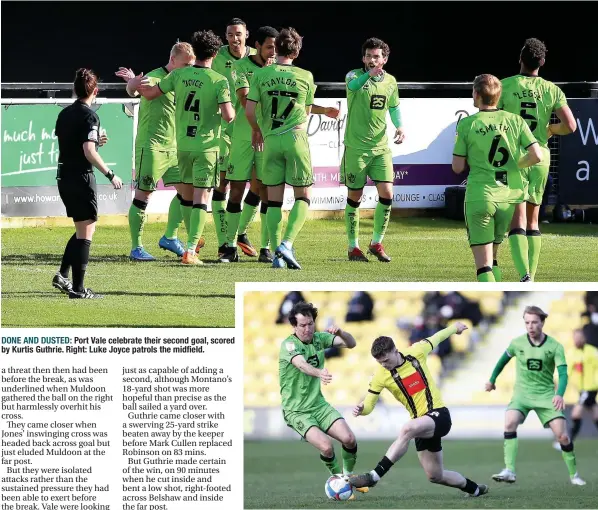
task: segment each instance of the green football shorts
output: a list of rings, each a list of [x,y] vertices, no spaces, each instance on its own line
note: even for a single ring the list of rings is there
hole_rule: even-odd
[[[304,437],[308,430],[312,427],[317,427],[326,433],[336,420],[344,418],[336,409],[326,402],[323,403],[308,412],[301,412],[295,411],[287,412],[283,410],[283,417],[287,425]]]
[[[343,157],[341,162],[340,183],[346,186],[350,189],[362,189],[366,184],[368,175],[373,182],[394,182],[394,173],[391,150],[387,147],[378,149],[366,150],[345,147]]]
[[[218,186],[219,180],[219,176],[217,169],[218,151],[205,152],[201,151],[178,151],[178,160],[181,177],[181,181],[186,184],[192,184],[197,188],[212,188]]]
[[[279,135],[273,135],[267,136],[264,142],[262,181],[266,186],[277,186],[285,183],[295,187],[307,187],[313,185],[313,172],[307,132],[303,130],[291,130]]]
[[[549,422],[557,418],[565,418],[563,411],[556,411],[552,403],[552,398],[538,397],[529,397],[519,396],[514,394],[507,408],[509,410],[515,410],[520,411],[523,415],[525,420],[530,411],[535,411],[544,428],[547,428]]]
[[[550,150],[543,147],[541,147],[543,158],[540,164],[528,168],[522,175],[526,191],[525,196],[526,201],[536,205],[541,205],[545,188],[547,183],[550,166]]]
[[[470,246],[475,246],[488,244],[492,243],[499,244],[504,240],[505,235],[509,228],[513,215],[515,204],[503,202],[473,201],[464,203],[465,222]]]
[[[264,153],[261,151],[254,151],[252,147],[251,141],[243,140],[235,140],[231,146],[230,159],[230,163],[227,172],[226,179],[232,181],[250,181],[252,177],[252,169],[255,163],[257,180],[262,180],[262,175],[263,159]]]
[[[136,187],[142,191],[151,192],[155,191],[159,180],[162,179],[165,186],[171,186],[181,182],[176,151],[162,151],[145,148],[135,149]]]
[[[219,141],[219,153],[218,160],[217,164],[218,172],[226,172],[229,166],[229,161],[231,145],[231,139],[229,135],[225,133],[223,128]]]

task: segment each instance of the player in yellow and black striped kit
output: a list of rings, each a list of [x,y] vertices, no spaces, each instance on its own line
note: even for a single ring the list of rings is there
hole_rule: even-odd
[[[441,438],[448,434],[452,425],[449,411],[445,406],[439,391],[427,367],[427,356],[441,342],[454,334],[460,334],[468,327],[462,323],[457,322],[430,337],[415,343],[403,352],[399,352],[390,337],[379,337],[372,343],[371,354],[380,365],[371,379],[367,396],[353,411],[354,416],[366,415],[372,412],[382,390],[387,389],[408,411],[412,419],[401,429],[398,437],[375,468],[368,473],[348,476],[348,481],[355,487],[373,487],[407,451],[410,441],[414,439],[420,462],[430,482],[458,488],[474,497],[488,493],[487,485],[478,484],[456,472],[445,470],[443,464]]]

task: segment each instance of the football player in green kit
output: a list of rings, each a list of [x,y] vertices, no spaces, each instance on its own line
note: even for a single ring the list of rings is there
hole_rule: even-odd
[[[573,485],[586,485],[585,481],[580,478],[577,472],[573,443],[567,432],[565,416],[563,412],[565,405],[563,398],[566,390],[568,379],[564,347],[554,338],[542,332],[547,315],[541,308],[534,306],[526,306],[523,317],[527,333],[512,340],[495,367],[490,379],[485,385],[485,391],[496,390],[496,379],[510,360],[516,358],[516,378],[513,395],[505,416],[504,451],[505,468],[499,473],[492,476],[495,481],[511,483],[516,482],[515,464],[518,448],[517,427],[525,421],[530,411],[535,411],[544,428],[550,428],[561,447],[563,459],[569,472],[570,480]],[[558,374],[558,387],[555,395],[554,373],[556,367]]]
[[[382,243],[389,221],[392,204],[394,174],[392,158],[386,133],[386,115],[388,111],[396,129],[394,139],[396,144],[402,143],[405,136],[401,121],[397,83],[395,78],[382,69],[388,59],[390,51],[389,46],[380,39],[370,38],[362,45],[362,60],[365,68],[351,70],[346,77],[348,112],[344,143],[345,147],[340,170],[340,182],[348,188],[347,204],[345,210],[345,223],[349,246],[348,251],[349,260],[368,262],[367,258],[359,247],[359,205],[368,176],[376,185],[379,197],[374,216],[374,230],[368,251],[383,262],[390,262],[391,258],[385,253]]]
[[[164,94],[158,101],[149,101],[142,97],[140,103],[137,130],[135,141],[135,156],[136,184],[135,195],[129,210],[129,224],[132,246],[129,258],[134,261],[152,261],[156,259],[144,249],[142,242],[142,235],[145,222],[147,204],[160,179],[168,186],[173,185],[178,190],[170,205],[166,230],[159,242],[159,247],[181,256],[185,253],[184,247],[177,237],[177,230],[183,220],[182,208],[185,204],[180,191],[180,178],[176,150],[174,93]],[[146,74],[147,82],[153,85],[158,83],[173,70],[193,64],[195,57],[191,44],[179,42],[172,47],[168,64]],[[132,86],[131,80],[136,77],[132,70],[121,67],[115,74],[127,82],[127,93],[134,98],[138,93]]]
[[[333,346],[352,349],[356,346],[356,341],[351,334],[335,326],[331,326],[324,332],[315,331],[315,321],[319,311],[311,303],[297,302],[289,314],[289,320],[294,332],[281,342],[279,354],[279,379],[283,418],[286,424],[320,452],[320,459],[331,475],[351,475],[357,459],[357,442],[355,436],[341,413],[327,402],[321,391],[321,385],[331,383],[332,376],[325,367],[325,350]],[[336,457],[331,439],[335,439],[342,444],[341,456],[342,462]],[[361,488],[359,492],[368,492],[369,488]]]
[[[497,260],[498,249],[503,240],[512,217],[515,204],[523,201],[524,192],[521,170],[540,162],[542,155],[538,144],[524,120],[520,116],[497,109],[501,91],[501,83],[494,75],[484,74],[475,78],[473,86],[474,104],[480,111],[464,118],[457,124],[457,137],[454,145],[452,166],[454,173],[461,173],[469,166],[465,198],[465,217],[469,243],[473,253],[478,281],[485,282],[501,281],[502,277]],[[517,161],[521,151],[528,152]]]
[[[541,234],[539,230],[539,211],[549,172],[550,162],[550,151],[548,147],[548,140],[551,135],[566,135],[576,131],[576,123],[563,92],[558,86],[551,82],[539,77],[539,68],[545,63],[546,49],[544,43],[534,38],[526,40],[520,55],[520,74],[502,80],[502,93],[498,107],[506,111],[517,114],[524,118],[541,147],[543,155],[541,162],[524,170],[524,182],[526,189],[525,201],[516,206],[509,234],[509,242],[514,263],[522,281],[533,281],[538,265],[541,246]],[[556,114],[560,122],[556,124],[550,124],[552,112]]]
[[[249,34],[245,22],[238,18],[233,18],[226,25],[226,38],[228,43],[220,48],[212,64],[212,69],[227,78],[231,92],[231,103],[236,112],[240,104],[235,91],[235,81],[232,75],[233,64],[239,60],[257,54],[257,49],[247,46],[246,42]],[[212,212],[216,230],[218,246],[218,255],[222,256],[226,251],[227,237],[226,212],[225,203],[228,184],[227,173],[230,163],[230,155],[233,130],[233,123],[229,124],[223,121],[221,128],[221,136],[219,144],[219,152],[218,169],[220,173],[220,181],[212,199]],[[246,229],[260,201],[259,186],[257,179],[252,179],[250,188],[245,199],[245,213],[240,216],[239,231],[244,234],[238,237],[237,242],[245,255],[254,257],[258,254],[246,236]]]
[[[297,58],[302,46],[302,38],[293,28],[281,30],[275,41],[277,56],[277,62],[255,72],[246,103],[246,116],[252,128],[252,144],[257,151],[264,149],[262,182],[268,187],[268,207],[266,216],[271,248],[276,247],[273,268],[287,267],[291,269],[301,269],[293,249],[293,244],[307,217],[310,202],[309,189],[313,182],[313,172],[307,132],[307,120],[313,104],[316,87],[311,73],[293,65],[293,60]],[[293,187],[295,202],[290,212],[285,232],[282,237],[282,207],[285,183]],[[257,123],[256,108],[259,102],[261,122]]]
[[[221,119],[231,123],[235,116],[231,103],[229,84],[225,77],[211,69],[213,59],[222,44],[221,39],[211,31],[200,31],[193,34],[191,43],[196,56],[195,64],[172,72],[158,84],[151,87],[143,86],[139,88],[142,95],[151,100],[173,91],[177,97],[175,115],[175,125],[177,136],[177,154],[183,189],[183,197],[187,202],[192,200],[193,206],[183,208],[189,219],[187,250],[183,255],[182,263],[189,265],[203,265],[196,254],[196,248],[207,219],[207,211],[212,189],[218,184],[218,145],[221,132]]]

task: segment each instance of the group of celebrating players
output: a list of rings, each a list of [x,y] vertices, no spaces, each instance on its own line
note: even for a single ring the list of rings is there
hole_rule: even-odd
[[[457,488],[474,497],[486,494],[489,489],[487,484],[479,484],[456,472],[444,469],[441,439],[449,433],[452,425],[450,413],[427,366],[427,357],[440,343],[454,334],[460,334],[468,327],[460,321],[414,344],[400,352],[391,337],[381,336],[372,341],[371,354],[379,365],[370,380],[366,396],[353,408],[353,416],[368,415],[373,411],[382,391],[386,390],[406,408],[411,419],[401,428],[396,439],[374,469],[362,474],[353,474],[357,458],[357,439],[340,412],[327,402],[321,391],[321,384],[331,384],[332,376],[325,367],[325,350],[334,346],[353,349],[357,341],[350,333],[333,325],[324,332],[314,331],[318,310],[310,303],[298,302],[290,312],[288,318],[294,332],[281,343],[279,358],[279,378],[283,417],[287,425],[320,452],[320,458],[331,475],[342,476],[359,492],[368,492],[406,454],[410,441],[414,440],[419,460],[430,482]],[[511,341],[485,386],[486,392],[496,389],[496,379],[512,357],[516,359],[516,379],[513,396],[507,408],[505,420],[504,449],[505,469],[491,477],[496,481],[510,483],[516,482],[515,463],[518,448],[517,429],[531,411],[535,411],[544,427],[551,429],[559,445],[572,485],[586,485],[578,474],[572,438],[567,431],[563,397],[568,383],[568,369],[563,346],[554,338],[542,332],[547,314],[538,306],[527,306],[522,314],[527,332]],[[576,340],[576,366],[580,361],[589,374],[594,369],[592,380],[598,382],[596,349]],[[342,444],[342,464],[335,456],[332,438]],[[582,391],[583,405],[596,408],[595,391],[592,402],[587,402],[588,392]],[[555,367],[558,372],[558,386],[555,391],[554,377]],[[580,430],[574,426],[573,436]]]
[[[142,94],[135,147],[136,191],[129,213],[133,260],[146,261],[155,259],[144,249],[141,238],[148,199],[160,179],[178,189],[169,209],[167,228],[158,245],[181,256],[184,264],[201,265],[197,254],[204,243],[202,236],[210,200],[218,242],[218,254],[220,262],[237,262],[239,247],[249,257],[259,257],[246,231],[260,206],[261,228],[259,260],[278,268],[301,269],[292,246],[306,219],[310,203],[309,192],[313,177],[306,125],[309,114],[323,114],[336,119],[340,110],[314,105],[315,84],[311,73],[292,64],[301,51],[302,39],[294,29],[258,28],[253,49],[245,45],[249,34],[243,21],[235,17],[226,26],[227,46],[211,31],[195,32],[190,43],[177,43],[172,49],[169,63],[143,76],[123,67],[116,74],[126,80],[129,95]],[[538,216],[550,165],[549,136],[573,133],[576,124],[562,91],[554,84],[539,77],[538,72],[545,60],[546,48],[540,40],[528,38],[520,54],[521,73],[501,81],[489,74],[477,76],[473,88],[474,104],[480,111],[458,122],[452,169],[458,173],[468,170],[465,204],[467,230],[479,281],[502,281],[497,259],[498,248],[510,226],[509,237],[513,259],[521,281],[533,281],[537,269],[541,243]],[[386,42],[371,37],[362,46],[363,67],[349,72],[346,77],[348,110],[339,181],[348,188],[345,216],[349,261],[369,261],[359,246],[359,204],[368,177],[375,183],[378,194],[369,253],[385,263],[391,260],[381,245],[388,225],[392,203],[394,171],[387,135],[387,112],[396,129],[393,142],[402,144],[404,137],[396,79],[383,69],[391,52]],[[281,212],[285,183],[293,187],[295,199],[283,236]],[[177,228],[184,220],[188,234],[186,245],[177,239]],[[549,124],[553,112],[561,122]],[[247,181],[251,183],[243,201]],[[231,192],[226,202],[228,184]]]

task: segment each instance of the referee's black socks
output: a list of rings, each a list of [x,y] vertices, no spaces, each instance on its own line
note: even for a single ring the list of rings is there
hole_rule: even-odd
[[[84,278],[89,258],[91,240],[85,239],[76,239],[75,246],[73,253],[72,263],[73,285],[73,290],[76,292],[83,292],[84,288]]]
[[[76,233],[74,233],[67,243],[64,252],[59,272],[61,276],[68,279],[69,273],[71,267],[76,244]]]

